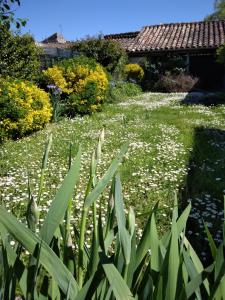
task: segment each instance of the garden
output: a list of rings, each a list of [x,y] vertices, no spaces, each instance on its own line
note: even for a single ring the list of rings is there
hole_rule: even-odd
[[[74,43],[74,49],[79,50],[80,55],[69,59],[61,59],[41,68],[40,63],[41,53],[30,36],[15,36],[3,25],[0,43],[6,46],[0,50],[0,86],[0,213],[0,299],[15,299],[17,295],[25,299],[189,299],[225,299],[225,263],[224,256],[225,236],[224,217],[225,171],[225,106],[223,93],[202,93],[190,91],[197,79],[185,74],[180,57],[170,58],[170,67],[162,61],[160,75],[158,62],[143,62],[142,66],[129,63],[126,53],[116,42],[94,39]],[[13,53],[9,59],[8,52]]]

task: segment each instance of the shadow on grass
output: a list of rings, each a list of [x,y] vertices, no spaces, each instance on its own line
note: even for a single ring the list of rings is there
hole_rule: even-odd
[[[224,104],[225,104],[225,92],[213,92],[201,91],[197,91],[193,90],[193,91],[187,94],[187,96],[183,99],[181,103],[185,105],[192,105],[194,104],[198,105],[213,106],[218,106]]]
[[[204,128],[200,127],[195,129],[193,150],[190,156],[189,163],[189,171],[187,176],[185,185],[181,192],[182,208],[186,206],[190,200],[192,204],[192,209],[187,228],[187,235],[192,244],[202,259],[202,262],[209,263],[211,259],[207,238],[205,231],[204,224],[205,223],[209,229],[217,245],[222,241],[222,225],[224,216],[223,211],[223,199],[225,192],[225,130],[222,130],[210,128]]]

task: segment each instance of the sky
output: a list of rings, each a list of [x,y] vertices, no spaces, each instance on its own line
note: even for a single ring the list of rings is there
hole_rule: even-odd
[[[34,37],[36,41],[40,41],[56,32],[61,33],[68,40],[76,40],[88,36],[93,36],[100,33],[104,34],[117,33],[140,30],[144,26],[165,23],[184,22],[201,21],[207,15],[212,13],[214,0],[135,0],[112,0],[110,1],[104,0],[21,0],[21,5],[16,11],[16,17],[28,18],[27,25],[22,29],[22,33],[28,32]]]

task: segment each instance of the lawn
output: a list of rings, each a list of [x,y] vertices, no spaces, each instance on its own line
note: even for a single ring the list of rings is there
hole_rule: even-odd
[[[126,207],[132,206],[138,216],[137,222],[141,224],[147,219],[145,215],[154,203],[159,200],[161,210],[158,214],[159,225],[162,232],[170,222],[170,214],[176,191],[179,197],[181,207],[185,206],[187,202],[192,201],[192,210],[187,234],[202,244],[205,238],[203,220],[208,224],[209,229],[213,231],[217,243],[222,239],[221,223],[223,216],[223,194],[225,194],[225,105],[212,106],[196,105],[183,105],[183,101],[187,94],[160,94],[147,93],[135,98],[105,105],[102,112],[96,113],[91,116],[79,117],[72,119],[64,119],[56,124],[49,124],[45,129],[30,136],[17,141],[8,141],[1,146],[0,153],[0,198],[2,203],[22,220],[25,214],[28,196],[27,182],[29,172],[33,194],[37,197],[42,157],[48,135],[53,133],[53,144],[50,152],[45,184],[45,190],[40,204],[40,208],[43,214],[47,211],[53,196],[68,170],[68,161],[70,142],[72,143],[72,152],[74,156],[80,144],[82,148],[82,166],[79,185],[74,198],[75,203],[74,222],[78,221],[84,195],[92,152],[97,142],[100,131],[105,127],[105,140],[101,162],[98,172],[100,178],[123,143],[129,142],[129,150],[121,167],[121,175]],[[104,202],[108,199],[103,195],[102,199],[104,208]],[[203,249],[201,255],[204,259],[205,254]]]

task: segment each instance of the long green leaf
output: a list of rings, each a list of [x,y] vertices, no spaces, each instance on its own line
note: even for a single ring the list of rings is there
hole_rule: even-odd
[[[87,296],[87,294],[92,283],[93,277],[95,276],[92,276],[84,285],[77,295],[75,299],[76,300],[85,300]]]
[[[119,165],[122,161],[124,154],[127,152],[128,146],[126,143],[121,149],[121,150],[117,156],[112,162],[110,166],[102,178],[91,192],[90,193],[88,188],[88,192],[86,197],[84,201],[84,205],[83,207],[81,220],[80,231],[79,249],[78,254],[78,283],[81,288],[83,284],[84,271],[83,268],[84,247],[85,235],[87,217],[88,211],[90,207],[98,198],[113,177],[119,166]]]
[[[177,214],[176,209],[173,215],[172,226],[172,233],[171,237],[169,253],[168,266],[168,279],[166,289],[166,299],[169,300],[174,300],[175,298],[177,286],[177,279],[180,261],[179,255],[178,244],[178,240],[177,227],[176,220]]]
[[[221,244],[218,248],[216,255],[215,262],[215,273],[214,280],[216,280],[221,270],[222,266],[224,263],[224,258],[223,245]]]
[[[225,296],[225,275],[220,282],[217,288],[217,290],[216,290],[212,299],[215,300],[222,300],[220,299],[224,300]]]
[[[221,244],[218,248],[216,257],[215,266],[215,276],[214,281],[215,279],[213,286],[211,287],[210,300],[213,299],[214,299],[215,294],[218,293],[219,290],[225,290],[225,280],[224,282],[225,274],[225,265],[223,244]]]
[[[6,249],[9,262],[9,264],[13,267],[17,260],[19,259],[17,255],[10,245],[7,239],[7,231],[3,225],[1,223],[0,225],[0,233],[2,240],[2,242]],[[22,261],[20,261],[21,263],[22,268],[24,269],[22,273],[23,274],[16,274],[16,275],[19,279],[18,281],[22,292],[25,297],[26,294],[27,286],[26,282],[27,278],[27,268],[24,266]],[[18,269],[15,271],[19,271]]]
[[[204,269],[202,264],[198,256],[193,248],[189,242],[186,237],[183,237],[185,247],[188,249],[189,254],[191,258],[198,273],[201,273]],[[205,287],[207,293],[209,296],[210,292],[209,283],[207,279],[203,282],[203,283]]]
[[[154,289],[153,299],[160,300],[166,300],[163,297],[163,280],[162,275],[160,275],[156,286],[155,291]]]
[[[157,210],[158,206],[158,201],[153,208],[150,215],[146,225],[142,236],[137,248],[136,261],[135,269],[137,268],[142,261],[144,257],[145,257],[147,252],[151,247],[151,241],[149,238],[151,230],[151,221],[153,212],[154,212]]]
[[[150,242],[151,258],[151,269],[157,272],[159,272],[160,268],[161,268],[160,263],[160,259],[159,250],[160,252],[159,245],[159,240],[156,225],[154,212],[152,215],[150,227],[150,233],[149,238]]]
[[[215,260],[216,257],[217,251],[217,248],[212,236],[206,224],[204,222],[204,225],[207,236],[210,248],[212,256]]]
[[[92,205],[103,191],[113,177],[118,168],[118,167],[122,160],[126,152],[127,152],[128,146],[126,143],[125,145],[123,145],[119,153],[115,159],[112,162],[110,166],[106,172],[103,177],[98,183],[94,189],[88,194],[85,200],[84,207],[87,209]]]
[[[184,261],[186,269],[191,280],[194,280],[199,274],[196,270],[196,269],[190,257],[190,256],[186,250],[184,250],[182,254],[183,254]],[[197,287],[195,291],[195,293],[198,300],[202,299],[201,296],[200,291]]]
[[[45,219],[42,227],[40,231],[40,237],[48,244],[50,243],[53,237],[56,230],[63,219],[68,206],[68,204],[71,199],[73,194],[74,188],[79,178],[80,165],[81,161],[81,149],[79,148],[76,158],[69,172],[65,178],[54,199],[51,206]]]
[[[42,244],[40,255],[40,259],[39,257],[40,262],[54,279],[57,283],[62,291],[66,294],[69,284],[71,285],[70,292],[70,298],[73,299],[74,295],[78,294],[78,286],[72,274],[70,273],[62,262],[48,245],[38,237],[29,229],[25,227],[25,225],[17,221],[15,217],[9,213],[2,207],[0,207],[0,221],[10,234],[26,249],[32,254],[35,250],[36,246]]]
[[[186,292],[187,299],[188,299],[198,290],[201,285],[205,280],[207,277],[212,271],[214,267],[213,265],[211,266],[210,266],[206,269],[201,272],[188,283],[185,288]]]
[[[115,207],[116,215],[118,226],[119,242],[120,240],[122,250],[126,264],[127,265],[129,264],[131,255],[131,238],[127,229],[126,228],[126,221],[122,196],[122,189],[119,174],[115,175],[114,193]]]
[[[111,289],[112,288],[114,295],[117,300],[129,300],[134,299],[131,292],[126,283],[114,265],[109,263],[107,263],[102,265],[103,268],[110,285]]]
[[[177,227],[178,237],[184,229],[185,229],[187,221],[188,218],[191,210],[191,204],[189,204],[185,209],[180,216],[177,221]]]
[[[89,277],[89,278],[82,287],[77,295],[74,299],[74,300],[78,300],[97,299],[101,299],[100,295],[99,295],[102,291],[104,294],[104,288],[106,280],[104,274],[104,272],[101,266],[99,265],[100,266],[97,270],[93,276]]]
[[[38,193],[37,202],[39,204],[42,195],[44,183],[45,172],[47,165],[48,158],[52,143],[52,133],[51,133],[46,143],[44,154],[42,160],[41,175],[40,180]]]

